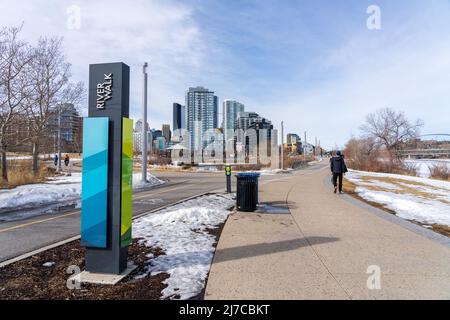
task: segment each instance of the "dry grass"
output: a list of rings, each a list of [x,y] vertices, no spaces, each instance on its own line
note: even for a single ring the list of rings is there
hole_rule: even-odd
[[[418,165],[411,163],[407,163],[403,161],[399,160],[389,161],[388,159],[380,158],[375,159],[369,158],[363,163],[358,163],[350,159],[347,161],[348,167],[357,170],[363,171],[384,173],[397,174],[412,176],[417,176],[419,171]]]
[[[450,237],[450,227],[445,225],[443,225],[435,224],[431,226],[433,231],[439,233],[448,237]]]
[[[418,176],[419,174],[419,165],[417,164],[404,162],[402,163],[403,165],[402,170],[404,173],[405,174],[411,176]]]
[[[48,177],[54,176],[55,172],[54,168],[41,165],[38,175],[34,175],[31,168],[31,160],[15,160],[13,161],[9,161],[8,165],[8,180],[7,182],[0,178],[0,189],[9,189],[14,188],[21,185],[32,184],[45,182]]]
[[[161,166],[157,167],[149,167],[150,172],[151,171],[158,172],[182,172],[193,171],[191,167],[189,166],[181,166],[177,167],[171,166]],[[139,169],[141,169],[141,166],[139,166]]]
[[[439,163],[435,163],[428,166],[430,173],[431,178],[440,180],[449,181],[450,179],[450,169],[447,163],[437,162]]]
[[[440,198],[438,194],[434,194],[429,192],[412,187],[413,186],[419,187],[423,187],[437,191],[443,192],[444,194],[448,192],[447,190],[443,189],[417,181],[410,181],[410,180],[386,177],[361,176],[360,179],[365,182],[379,182],[388,183],[394,185],[397,189],[388,189],[375,185],[364,185],[364,188],[374,191],[383,191],[403,195],[407,194],[419,197],[425,199],[430,200],[439,201],[445,204],[450,204],[450,202],[446,200]]]

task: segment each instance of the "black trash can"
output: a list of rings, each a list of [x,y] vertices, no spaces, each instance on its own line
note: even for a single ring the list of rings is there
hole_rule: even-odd
[[[239,173],[237,176],[237,206],[238,210],[246,212],[252,212],[256,210],[258,202],[258,183],[259,173]]]

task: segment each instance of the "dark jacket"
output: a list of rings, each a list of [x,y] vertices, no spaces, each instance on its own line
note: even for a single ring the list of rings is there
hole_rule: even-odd
[[[332,173],[334,173],[339,174],[348,172],[344,159],[342,156],[335,156],[330,159],[330,168]]]

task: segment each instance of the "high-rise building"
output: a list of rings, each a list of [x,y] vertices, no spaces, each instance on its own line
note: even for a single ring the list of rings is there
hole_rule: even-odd
[[[235,129],[241,129],[245,131],[254,123],[259,119],[263,119],[255,112],[239,112],[236,119],[235,124]]]
[[[171,140],[171,136],[170,125],[168,124],[163,124],[162,127],[162,132],[164,139],[165,137],[166,143],[169,143]]]
[[[204,134],[207,130],[217,128],[218,122],[218,98],[214,94],[214,92],[202,87],[197,87],[191,88],[186,92],[187,122],[187,129],[190,134],[190,144],[191,150],[198,150],[205,147],[207,142],[204,138]]]
[[[290,151],[291,152],[295,152],[301,154],[302,152],[303,145],[302,144],[300,136],[298,134],[294,134],[290,133],[288,134],[287,135],[287,139],[286,143],[287,147]]]
[[[174,132],[175,130],[186,129],[186,107],[178,103],[173,103],[173,128]]]
[[[138,120],[137,120],[135,124],[135,128],[134,131],[137,132],[142,132],[143,121],[144,120],[140,119]],[[149,131],[149,125],[147,122],[147,131]]]
[[[73,104],[66,103],[56,107],[50,116],[48,121],[48,125],[49,135],[57,137],[58,133],[59,125],[59,115],[61,118],[60,124],[61,126],[61,138],[63,150],[70,152],[80,152],[81,150],[80,137],[82,137],[82,126],[80,122],[80,116],[77,110]]]
[[[213,128],[217,128],[219,127],[218,120],[219,113],[218,112],[218,97],[216,96],[214,96],[214,100],[213,115]]]
[[[173,129],[171,141],[174,143],[187,143],[187,141],[183,141],[184,136],[186,132],[186,107],[178,103],[173,103]]]
[[[167,144],[165,138],[163,137],[159,137],[154,140],[155,150],[158,150],[156,151],[161,152],[165,150]]]
[[[134,142],[133,149],[135,153],[142,153],[142,132],[140,131],[136,131],[135,129],[134,136]],[[151,155],[152,151],[152,144],[153,146],[152,139],[153,141],[152,133],[151,131],[147,131],[147,150]]]
[[[293,144],[297,144],[297,142],[301,140],[299,136],[300,135],[290,133],[288,134],[287,135],[287,139],[286,143],[289,145]]]
[[[155,140],[160,137],[164,137],[163,136],[162,130],[151,129],[152,135],[152,139]]]
[[[135,128],[134,131],[137,132],[142,132],[143,121],[140,119],[138,120],[137,120],[135,124]]]
[[[224,100],[223,105],[223,119],[222,126],[224,134],[226,140],[232,139],[234,135],[234,131],[236,128],[236,121],[239,113],[244,112],[244,104],[233,100]]]
[[[265,118],[261,117],[257,113],[253,112],[239,112],[235,124],[235,129],[241,129],[243,133],[250,129],[254,129],[256,131],[256,135],[249,135],[245,137],[241,134],[237,134],[236,141],[244,145],[246,154],[252,151],[251,149],[259,147],[260,141],[260,130],[265,130],[265,136],[262,136],[267,144],[269,149],[272,142],[276,137],[273,134],[273,126],[271,122]]]
[[[142,153],[142,140],[143,136],[142,135],[143,123],[142,119],[138,119],[135,124],[134,133],[134,152],[138,153]],[[148,122],[146,127],[147,129],[147,150],[150,154],[152,153],[153,145],[152,141],[153,139],[153,135],[151,130],[150,129]]]

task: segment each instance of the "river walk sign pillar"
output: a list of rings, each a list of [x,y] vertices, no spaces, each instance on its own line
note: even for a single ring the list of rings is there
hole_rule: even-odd
[[[131,243],[132,196],[133,122],[129,118],[129,89],[130,71],[129,67],[123,63],[90,64],[89,87],[89,116],[83,121],[83,158],[82,191],[81,244],[86,247],[86,271],[92,273],[121,274],[127,267],[127,255],[128,247]]]

